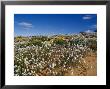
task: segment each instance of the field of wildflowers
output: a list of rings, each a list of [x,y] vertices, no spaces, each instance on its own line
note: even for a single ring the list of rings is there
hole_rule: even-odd
[[[78,66],[78,63],[79,65],[81,59],[86,57],[89,53],[96,53],[97,51],[97,36],[96,32],[92,32],[94,33],[82,33],[70,35],[62,35],[44,36],[30,36],[28,37],[18,36],[14,38],[14,75],[17,76],[64,76],[69,70],[74,69],[74,67]]]

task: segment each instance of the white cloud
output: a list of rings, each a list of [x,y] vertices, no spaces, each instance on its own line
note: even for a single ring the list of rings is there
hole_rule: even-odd
[[[86,15],[81,19],[88,20],[92,19],[92,16],[90,15]]]
[[[88,30],[84,32],[89,33],[94,32],[91,30]]]
[[[91,28],[97,28],[97,25],[92,25]]]
[[[91,28],[89,29],[97,29],[97,25],[95,24],[87,27]]]
[[[29,29],[33,27],[34,26],[30,23],[26,22],[21,22],[17,24],[22,27],[24,29]]]

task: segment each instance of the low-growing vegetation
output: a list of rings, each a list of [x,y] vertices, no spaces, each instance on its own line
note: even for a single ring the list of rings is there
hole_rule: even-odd
[[[14,38],[14,75],[17,76],[63,76],[69,72],[70,70],[75,68],[80,64],[80,60],[86,58],[87,55],[91,53],[97,54],[97,38],[96,32],[92,32],[94,33],[82,33],[71,35],[62,35],[44,36],[31,36],[27,37],[19,36]]]

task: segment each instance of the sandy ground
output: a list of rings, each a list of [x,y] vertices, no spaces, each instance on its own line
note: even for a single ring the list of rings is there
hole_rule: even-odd
[[[97,55],[94,53],[90,53],[92,54],[87,54],[89,55],[84,58],[79,61],[81,62],[78,62],[78,63],[75,67],[71,69],[66,72],[65,72],[64,76],[97,76]],[[48,69],[46,69],[44,70],[39,73],[38,72],[36,76],[48,76],[47,71],[48,73]],[[55,69],[57,72],[61,70],[61,68],[57,68]]]
[[[67,73],[66,72],[65,76],[97,76],[97,57],[95,53],[92,53],[90,54],[85,58],[82,59],[78,65],[78,66],[72,69]]]

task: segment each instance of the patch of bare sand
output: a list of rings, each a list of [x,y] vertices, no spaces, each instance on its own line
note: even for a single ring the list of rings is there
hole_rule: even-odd
[[[90,54],[86,57],[81,60],[80,61],[80,62],[77,66],[72,69],[68,71],[69,72],[64,75],[67,76],[96,76],[97,74],[97,57],[96,53],[92,53]]]

